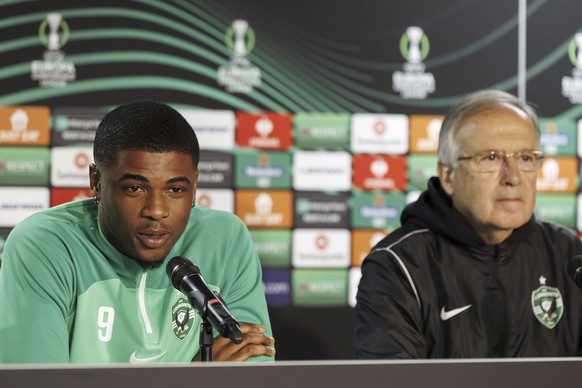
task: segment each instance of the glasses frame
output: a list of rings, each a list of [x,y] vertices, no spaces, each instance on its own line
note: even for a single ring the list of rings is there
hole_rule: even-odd
[[[481,158],[490,155],[498,156],[502,157],[503,164],[504,162],[506,165],[509,158],[517,158],[524,154],[532,154],[536,158],[537,164],[537,168],[532,170],[524,170],[518,167],[519,170],[523,172],[535,172],[541,167],[543,160],[545,156],[543,152],[536,150],[532,151],[528,150],[524,150],[510,153],[502,150],[485,150],[474,153],[472,156],[467,156],[459,157],[455,160],[460,161],[469,160],[472,166],[476,171],[485,172],[493,172],[497,170],[485,171],[481,170],[477,167],[478,163],[477,157]]]

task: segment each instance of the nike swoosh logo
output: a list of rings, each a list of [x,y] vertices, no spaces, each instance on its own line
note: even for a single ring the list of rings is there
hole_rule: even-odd
[[[134,351],[131,355],[129,359],[130,364],[140,364],[152,362],[162,357],[167,351],[162,352],[162,353],[155,356],[143,358],[138,358],[136,355],[137,351]]]
[[[445,307],[443,306],[440,313],[440,317],[442,321],[445,321],[453,317],[470,308],[472,306],[471,304],[465,306],[448,311],[445,311]]]

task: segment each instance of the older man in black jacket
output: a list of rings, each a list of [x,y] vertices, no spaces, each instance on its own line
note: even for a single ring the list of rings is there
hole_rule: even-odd
[[[402,227],[390,234],[373,249],[364,262],[357,296],[355,352],[358,358],[460,358],[577,356],[581,354],[582,293],[568,277],[566,266],[568,259],[582,253],[582,243],[572,231],[551,223],[536,220],[534,216],[537,174],[543,160],[537,116],[533,109],[513,96],[501,91],[481,91],[466,97],[451,109],[444,121],[439,139],[438,176],[430,179],[427,191],[405,209],[401,217]]]

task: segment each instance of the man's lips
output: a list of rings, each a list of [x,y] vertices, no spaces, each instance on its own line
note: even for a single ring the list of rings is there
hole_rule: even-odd
[[[142,231],[137,234],[137,238],[141,241],[142,244],[148,248],[153,249],[158,248],[164,245],[169,238],[170,234],[168,230],[159,230],[146,230]]]

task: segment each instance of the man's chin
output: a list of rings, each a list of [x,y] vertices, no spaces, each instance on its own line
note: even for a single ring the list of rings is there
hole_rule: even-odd
[[[156,269],[162,266],[163,262],[164,262],[164,258],[159,259],[155,258],[149,259],[145,259],[133,257],[134,260],[145,270],[149,270]]]
[[[138,264],[145,270],[150,270],[159,268],[163,264],[164,260],[154,261],[147,261],[139,259],[137,259]]]

